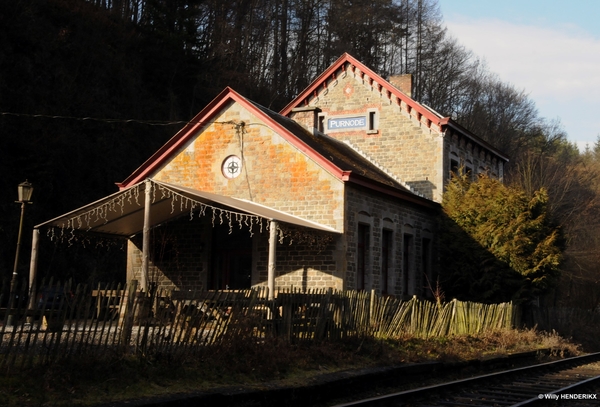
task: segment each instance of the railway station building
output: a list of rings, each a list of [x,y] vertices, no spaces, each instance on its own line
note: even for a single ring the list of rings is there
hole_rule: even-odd
[[[259,105],[228,87],[123,182],[114,194],[36,226],[34,233],[34,251],[40,229],[51,229],[50,235],[64,240],[83,232],[127,239],[127,280],[138,280],[145,289],[152,286],[178,290],[235,289],[264,286],[274,289],[333,288],[343,290],[373,290],[379,294],[403,297],[428,296],[440,269],[438,258],[439,243],[437,226],[443,190],[453,171],[462,168],[473,176],[482,172],[501,179],[508,157],[450,119],[411,99],[412,80],[408,74],[384,79],[350,55],[345,53],[279,113]],[[32,260],[32,277],[36,273]]]

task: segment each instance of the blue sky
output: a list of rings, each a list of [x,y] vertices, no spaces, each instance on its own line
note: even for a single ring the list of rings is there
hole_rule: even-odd
[[[450,35],[485,61],[490,71],[498,75],[501,80],[528,94],[535,103],[540,116],[550,120],[559,119],[570,140],[583,149],[586,143],[593,145],[600,132],[600,0],[570,0],[564,2],[553,0],[437,0]]]

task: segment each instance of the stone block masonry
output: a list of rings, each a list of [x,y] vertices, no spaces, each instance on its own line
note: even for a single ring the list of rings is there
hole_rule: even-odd
[[[321,122],[325,124],[323,132],[332,137],[349,142],[365,153],[368,157],[393,174],[417,193],[436,202],[441,202],[444,186],[448,182],[454,160],[460,166],[471,169],[474,174],[484,172],[492,176],[503,179],[503,160],[498,158],[484,145],[465,135],[458,136],[458,132],[451,130],[443,132],[439,126],[431,122],[413,109],[403,101],[393,101],[375,79],[347,66],[343,71],[338,72],[336,79],[328,82],[326,86],[320,87],[305,109],[310,107],[321,110]],[[370,122],[368,126],[347,129],[327,128],[328,121],[358,116]],[[291,110],[290,117],[303,123],[312,130],[314,120],[304,111]],[[410,96],[410,75],[391,79],[394,85]]]
[[[360,114],[368,119],[370,114],[374,115],[374,130],[368,127],[342,130],[324,128],[325,134],[338,139],[348,141],[366,154],[374,161],[397,176],[401,181],[413,186],[418,193],[432,200],[441,201],[441,193],[443,186],[443,158],[441,153],[443,148],[443,138],[439,133],[432,130],[418,121],[399,105],[390,102],[389,98],[382,96],[378,88],[369,83],[368,78],[356,72],[349,72],[328,85],[327,90],[321,90],[317,97],[310,101],[310,105],[321,109],[325,124],[329,118],[347,117]],[[290,116],[295,119],[297,113],[292,112]]]
[[[425,289],[425,255],[431,256],[431,253],[423,253],[422,239],[430,239],[433,250],[437,250],[438,243],[436,218],[433,211],[366,191],[361,188],[347,187],[346,211],[348,215],[346,222],[346,245],[348,249],[348,258],[345,289],[354,289],[356,284],[358,236],[357,232],[359,223],[368,225],[369,243],[366,255],[366,264],[365,289],[381,293],[384,286],[388,287],[388,294],[399,296],[428,295]],[[385,285],[382,280],[382,262],[383,252],[382,235],[384,230],[388,230],[391,235],[389,250],[388,279]],[[436,268],[435,258],[431,257],[426,260]],[[409,235],[411,239],[410,246],[405,245],[405,240]]]
[[[240,106],[234,105],[209,125],[192,141],[167,165],[156,174],[155,179],[222,195],[235,197],[252,201],[341,230],[343,225],[342,201],[343,197],[343,182],[325,172],[320,167],[260,121],[257,117],[252,116]],[[221,166],[224,159],[231,155],[240,156],[242,167],[240,175],[233,179],[226,179],[223,175]],[[240,123],[244,121],[245,125],[237,127],[230,123]]]

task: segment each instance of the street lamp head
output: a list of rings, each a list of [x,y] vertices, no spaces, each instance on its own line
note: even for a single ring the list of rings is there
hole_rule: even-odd
[[[19,184],[18,187],[18,198],[19,198],[18,202],[20,202],[25,203],[30,202],[33,190],[33,187],[31,183],[29,183],[26,179],[26,181]]]

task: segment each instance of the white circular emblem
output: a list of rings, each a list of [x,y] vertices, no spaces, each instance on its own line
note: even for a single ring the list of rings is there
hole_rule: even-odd
[[[240,175],[242,166],[242,163],[240,158],[234,155],[230,155],[223,161],[222,168],[222,172],[225,177],[229,179],[233,179]]]

